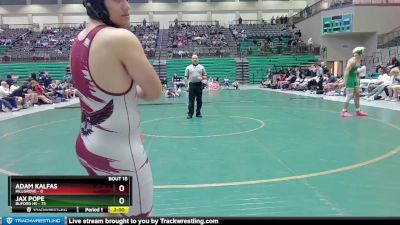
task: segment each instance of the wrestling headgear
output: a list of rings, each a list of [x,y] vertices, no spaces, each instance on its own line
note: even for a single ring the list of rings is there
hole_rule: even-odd
[[[107,25],[115,27],[118,27],[110,20],[108,11],[105,6],[104,1],[105,0],[83,0],[83,4],[87,11],[88,16],[93,19],[101,21]]]
[[[354,56],[360,56],[364,55],[365,49],[365,47],[357,47],[353,49],[353,52]]]

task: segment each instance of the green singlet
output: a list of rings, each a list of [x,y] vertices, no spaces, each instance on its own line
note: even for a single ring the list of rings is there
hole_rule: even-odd
[[[360,66],[356,66],[352,68],[349,73],[346,85],[347,88],[352,88],[359,87],[359,82],[357,78],[357,71],[359,67]]]

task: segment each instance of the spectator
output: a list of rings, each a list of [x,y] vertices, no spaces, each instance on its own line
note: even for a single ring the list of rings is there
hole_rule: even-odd
[[[399,101],[400,85],[400,73],[399,68],[396,67],[390,71],[391,76],[392,74],[393,80],[393,81],[391,85],[387,86],[388,92],[388,97],[385,99],[388,101],[398,102]]]
[[[325,65],[325,62],[321,62],[321,67],[323,70],[323,74],[327,74],[329,72],[329,68]]]
[[[7,101],[2,99],[1,97],[0,100],[0,112],[4,112],[3,107],[3,106],[13,111],[17,111],[17,109],[14,109],[12,105]]]
[[[64,77],[64,81],[66,82],[70,82],[71,84],[72,80],[72,76],[70,72],[67,72]]]
[[[4,104],[5,106],[13,111],[18,111],[16,98],[14,97],[10,97],[10,90],[8,85],[6,81],[2,81],[1,83],[0,90],[0,99],[2,100],[1,102],[2,106]],[[11,107],[11,108],[9,107],[10,105]]]
[[[45,91],[46,90],[42,88],[37,81],[32,81],[32,88],[35,93],[37,93],[38,97],[38,99],[42,102],[46,104],[50,104],[52,103],[51,98]]]
[[[180,93],[177,89],[173,90],[175,89],[170,89],[165,92],[165,97],[170,98],[180,97]]]
[[[232,84],[233,87],[237,90],[239,90],[239,81],[237,80],[235,80]]]
[[[224,82],[224,86],[225,88],[229,88],[229,78],[226,76],[225,75]]]
[[[165,77],[163,77],[159,80],[161,80],[161,84],[163,88],[163,91],[167,90],[168,82],[167,83],[167,78]]]
[[[390,69],[394,68],[395,67],[400,67],[400,63],[397,59],[396,57],[393,57],[390,62],[389,64],[388,62],[387,68]]]
[[[12,75],[10,74],[7,75],[7,80],[6,81],[9,87],[11,87],[11,86],[14,82],[12,78]]]
[[[324,82],[324,80],[323,75],[322,75],[318,77],[317,80],[317,85],[316,94],[323,94],[324,92],[323,86]]]
[[[41,79],[41,80],[43,83],[45,88],[46,88],[51,84],[52,80],[51,76],[47,73],[49,72],[43,72]]]
[[[37,77],[36,73],[31,73],[28,78],[29,83],[30,82],[33,81],[37,81]]]
[[[385,69],[384,68],[380,68],[380,73],[382,74],[378,77],[378,81],[376,81],[374,85],[376,87],[366,95],[363,99],[369,101],[380,99],[378,97],[384,90],[386,86],[392,85],[393,81],[392,77],[388,75],[387,74]]]
[[[313,52],[313,39],[310,37],[307,42],[308,46],[308,50],[310,53]]]
[[[339,95],[335,92],[339,89],[340,89],[344,87],[344,82],[343,78],[339,75],[334,75],[328,74],[329,79],[327,85],[326,83],[325,91],[327,94],[332,95]]]
[[[319,77],[325,74],[324,73],[322,66],[321,68],[321,65],[317,64],[316,67],[316,76]]]
[[[21,97],[23,100],[23,107],[26,108],[37,103],[38,103],[38,97],[36,93],[32,92],[31,88],[28,81],[24,81],[22,85],[17,89],[11,92],[12,93],[11,96],[17,97]]]

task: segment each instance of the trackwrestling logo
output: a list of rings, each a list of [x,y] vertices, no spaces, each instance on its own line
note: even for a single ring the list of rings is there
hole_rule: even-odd
[[[4,225],[43,225],[41,224],[48,225],[64,225],[64,217],[6,217],[8,218],[3,218],[3,221],[2,221]]]

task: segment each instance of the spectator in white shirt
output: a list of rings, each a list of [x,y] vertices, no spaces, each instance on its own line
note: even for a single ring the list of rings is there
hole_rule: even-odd
[[[394,67],[390,72],[391,76],[392,74],[393,80],[392,85],[387,86],[388,92],[388,97],[385,99],[388,101],[398,102],[399,101],[400,85],[400,71],[398,67]]]
[[[385,87],[392,85],[393,81],[393,78],[387,74],[384,68],[380,68],[380,73],[382,74],[378,77],[378,81],[374,83],[377,85],[372,91],[368,93],[368,95],[364,97],[364,100],[368,100],[369,101],[373,100],[377,100],[379,95],[384,91]]]
[[[12,106],[11,110],[14,111],[18,111],[17,105],[16,103],[16,99],[13,97],[9,97],[10,93],[10,90],[8,86],[7,82],[3,81],[1,82],[0,91],[0,99],[2,99],[2,103],[6,106],[7,108],[10,104]],[[7,102],[5,103],[3,103],[3,102]],[[7,104],[8,102],[9,104]]]
[[[312,52],[313,50],[313,41],[311,37],[308,39],[308,48],[309,52]]]

